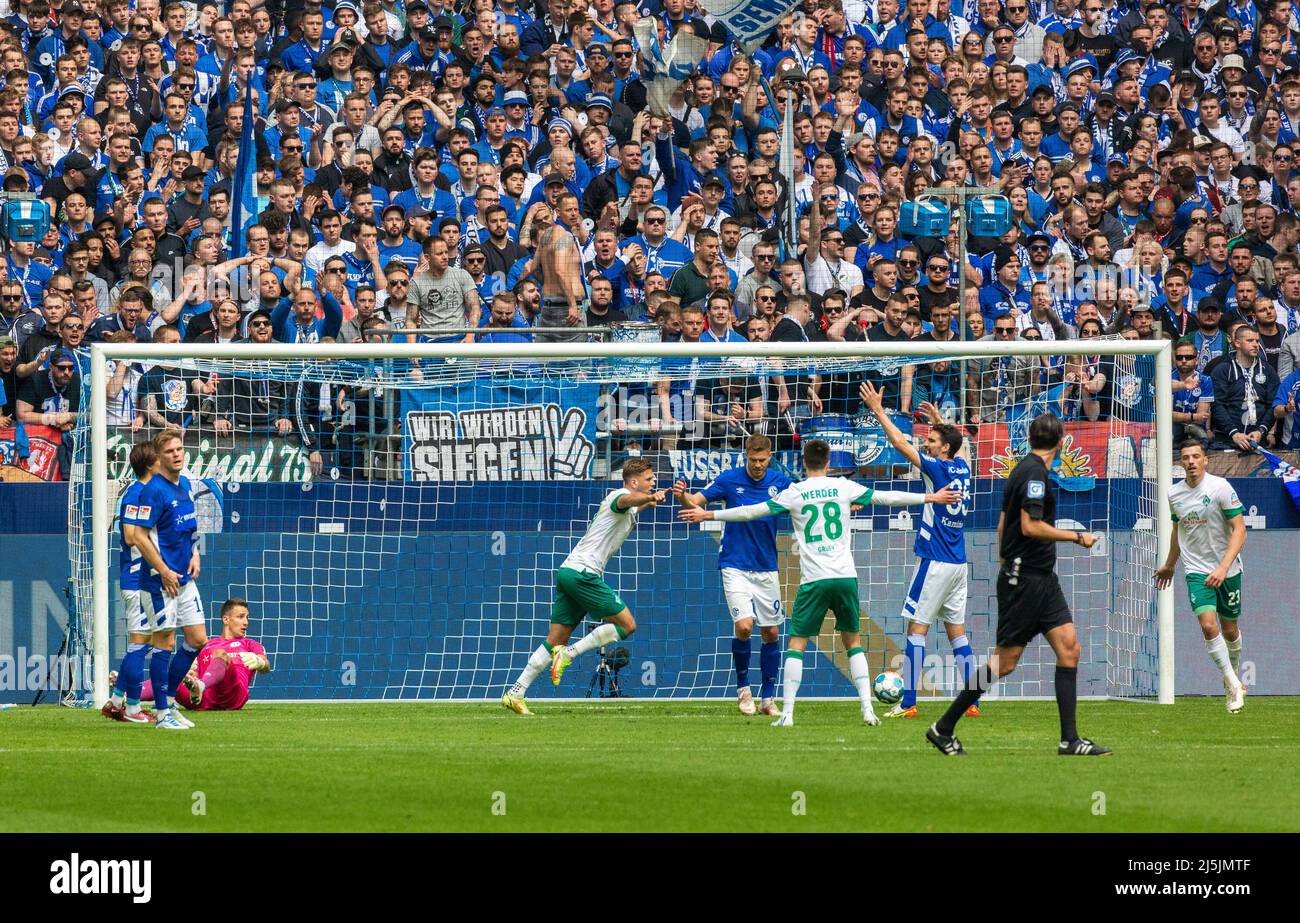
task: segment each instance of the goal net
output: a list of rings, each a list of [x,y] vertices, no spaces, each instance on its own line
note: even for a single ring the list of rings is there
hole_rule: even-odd
[[[1067,434],[1056,469],[1059,524],[1100,534],[1093,549],[1058,544],[1060,578],[1080,632],[1080,695],[1134,698],[1172,697],[1172,626],[1151,580],[1168,521],[1157,513],[1169,483],[1167,344],[1092,340],[1081,343],[952,343],[461,345],[96,346],[83,405],[93,409],[76,431],[69,528],[73,583],[72,654],[93,656],[94,684],[69,696],[89,705],[107,695],[106,675],[125,650],[125,623],[116,580],[118,495],[130,482],[129,449],[168,422],[184,424],[187,463],[202,526],[200,592],[215,636],[223,599],[241,596],[251,607],[250,635],[264,644],[275,667],[254,692],[261,699],[354,700],[487,700],[501,695],[548,629],[555,573],[631,456],[651,459],[662,488],[679,478],[698,491],[723,469],[744,465],[744,439],[765,433],[774,443],[773,465],[799,479],[799,445],[812,437],[830,442],[834,470],[882,488],[923,491],[923,484],[861,404],[857,385],[869,379],[883,389],[893,420],[920,445],[929,423],[916,410],[924,400],[952,419],[963,399],[981,421],[963,428],[972,475],[964,502],[970,586],[966,630],[981,661],[993,647],[996,622],[997,527],[1004,479],[1027,447],[1028,423],[1041,412],[1061,414]],[[733,697],[732,625],[717,569],[721,524],[683,525],[671,500],[643,514],[606,574],[639,623],[631,638],[575,662],[560,690],[535,683],[534,696]],[[874,507],[852,519],[865,645],[873,671],[900,663],[920,508]],[[805,663],[802,694],[830,698],[855,694],[831,617]],[[1051,696],[1053,655],[1040,640],[994,693],[1001,698]],[[931,631],[920,696],[950,696],[961,680],[943,631]],[[141,428],[114,414],[109,395],[142,375],[138,405],[155,409]],[[800,575],[787,520],[777,534],[785,610],[792,606]],[[1105,384],[1082,395],[1069,379],[1098,382]]]

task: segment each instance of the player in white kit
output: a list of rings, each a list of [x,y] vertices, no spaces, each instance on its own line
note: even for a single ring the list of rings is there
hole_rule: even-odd
[[[1200,625],[1209,656],[1222,673],[1228,712],[1236,715],[1244,706],[1245,688],[1238,676],[1242,643],[1239,625],[1243,565],[1239,556],[1247,538],[1241,502],[1227,480],[1206,472],[1207,454],[1201,442],[1189,439],[1180,448],[1180,460],[1186,472],[1186,479],[1170,488],[1171,515],[1175,523],[1168,558],[1155,575],[1157,587],[1163,589],[1171,583],[1179,557],[1183,557],[1189,598]]]
[[[629,609],[618,594],[603,581],[606,565],[629,535],[640,509],[653,507],[665,499],[667,491],[654,489],[655,473],[650,462],[643,459],[631,459],[623,467],[623,486],[608,493],[602,500],[584,535],[557,570],[555,581],[555,596],[547,638],[531,655],[519,678],[502,696],[501,705],[521,715],[531,715],[524,697],[531,682],[549,667],[553,684],[558,685],[567,666],[581,654],[629,636],[635,629],[636,623]],[[574,645],[567,644],[574,630],[588,616],[601,622]]]
[[[871,705],[872,683],[865,653],[860,644],[859,592],[849,522],[853,510],[869,504],[906,505],[936,501],[948,503],[961,497],[949,489],[935,494],[878,491],[842,477],[828,477],[830,448],[823,440],[811,440],[802,445],[806,478],[765,502],[713,511],[699,506],[681,510],[679,519],[695,523],[711,519],[726,522],[741,522],[787,513],[792,517],[800,562],[801,582],[790,617],[788,648],[784,665],[783,709],[773,726],[793,726],[796,696],[802,680],[803,658],[810,638],[818,636],[828,609],[835,614],[835,626],[848,653],[851,678],[858,692],[863,720],[870,725],[881,724]]]
[[[918,408],[932,423],[925,440],[925,452],[919,451],[884,411],[881,394],[869,383],[862,383],[859,393],[866,407],[874,413],[892,446],[918,468],[928,492],[947,486],[960,493],[960,500],[945,506],[925,505],[913,548],[918,560],[902,611],[908,627],[905,641],[904,696],[884,717],[917,718],[917,686],[925,655],[926,637],[936,618],[941,618],[955,656],[963,671],[962,686],[968,685],[975,659],[965,627],[968,570],[964,534],[965,519],[969,510],[971,471],[959,429],[943,423],[936,407],[926,402]],[[978,704],[972,704],[964,714],[979,718]]]

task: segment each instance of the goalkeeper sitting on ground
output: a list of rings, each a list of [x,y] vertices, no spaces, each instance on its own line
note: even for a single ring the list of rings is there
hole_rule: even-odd
[[[247,601],[233,597],[223,604],[221,614],[223,629],[220,637],[209,639],[174,697],[184,707],[201,710],[239,710],[248,702],[251,685],[256,673],[270,672],[271,667],[262,644],[247,637],[249,615]],[[146,681],[141,692],[141,700],[152,700],[152,685]]]

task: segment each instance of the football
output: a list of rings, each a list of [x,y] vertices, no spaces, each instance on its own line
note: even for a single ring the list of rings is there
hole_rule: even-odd
[[[904,690],[904,682],[900,674],[894,671],[886,671],[879,674],[875,679],[873,685],[874,695],[879,701],[887,705],[893,705],[901,700]]]

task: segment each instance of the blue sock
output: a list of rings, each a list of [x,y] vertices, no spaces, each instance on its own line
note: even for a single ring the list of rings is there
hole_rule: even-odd
[[[749,639],[732,638],[731,648],[737,681],[737,689],[749,688],[748,675],[751,657],[751,643]]]
[[[781,661],[781,646],[779,641],[763,642],[760,649],[761,681],[760,699],[769,699],[774,697]]]
[[[149,675],[152,682],[154,700],[157,711],[163,711],[170,707],[168,695],[169,691],[168,680],[170,667],[172,660],[172,652],[168,650],[154,649],[150,661]]]
[[[917,689],[925,655],[925,646],[926,636],[922,635],[909,633],[906,638],[905,655],[905,665],[903,674],[904,684],[904,694],[900,704],[904,708],[909,708],[915,706],[917,701]]]
[[[200,649],[191,647],[187,642],[183,642],[173,655],[170,666],[168,677],[168,689],[172,693],[179,688],[194,661],[197,657]]]
[[[974,668],[974,660],[973,651],[966,636],[962,635],[952,639],[953,653],[962,670],[963,688],[969,686],[972,672]],[[975,704],[979,704],[977,699]]]
[[[150,646],[146,643],[128,643],[127,650],[120,664],[115,692],[124,696],[126,702],[133,706],[138,705],[143,682],[145,662]]]

